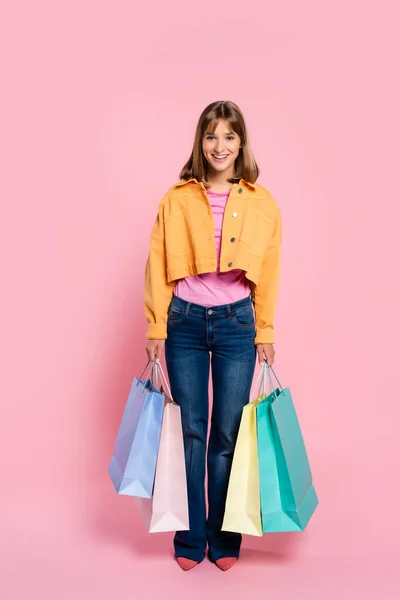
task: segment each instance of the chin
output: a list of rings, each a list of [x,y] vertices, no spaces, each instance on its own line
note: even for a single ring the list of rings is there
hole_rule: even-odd
[[[211,163],[212,168],[216,171],[220,171],[222,172],[231,168],[232,164],[234,164],[234,162],[226,165],[224,164],[219,164]]]

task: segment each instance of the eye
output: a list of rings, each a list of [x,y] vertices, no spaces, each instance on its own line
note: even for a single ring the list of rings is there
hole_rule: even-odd
[[[206,139],[211,139],[215,136],[209,135],[208,136],[207,134]],[[232,140],[234,139],[234,136],[227,136],[227,139]]]

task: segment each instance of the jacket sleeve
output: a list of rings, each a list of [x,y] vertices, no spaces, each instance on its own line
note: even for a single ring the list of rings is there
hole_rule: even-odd
[[[280,268],[281,248],[282,234],[281,211],[277,206],[277,212],[275,218],[274,227],[270,243],[262,260],[261,271],[258,283],[253,290],[253,299],[255,312],[256,330],[255,344],[275,343],[274,319],[276,311],[278,294]]]
[[[164,216],[164,199],[159,203],[158,212],[151,231],[150,249],[145,267],[144,280],[144,311],[148,326],[146,334],[146,339],[167,339],[167,322],[168,310],[172,297],[174,287],[174,283],[167,283],[167,271],[165,251]]]

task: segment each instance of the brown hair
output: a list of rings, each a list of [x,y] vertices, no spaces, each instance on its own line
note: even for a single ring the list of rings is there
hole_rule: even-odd
[[[188,180],[194,176],[199,182],[202,181],[206,188],[211,186],[207,182],[207,162],[202,151],[202,143],[203,137],[206,131],[214,132],[218,124],[218,121],[222,119],[228,121],[231,128],[239,137],[241,142],[241,147],[237,158],[235,162],[235,169],[234,176],[227,180],[232,183],[241,178],[251,183],[255,183],[259,174],[259,169],[252,152],[249,141],[244,117],[241,111],[237,105],[230,101],[217,101],[210,104],[204,109],[199,118],[196,130],[192,153],[190,157],[180,172],[180,179]]]

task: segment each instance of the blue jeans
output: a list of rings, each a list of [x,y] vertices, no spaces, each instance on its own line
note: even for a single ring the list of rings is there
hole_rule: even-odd
[[[249,402],[250,390],[254,373],[256,358],[254,310],[250,296],[230,304],[207,307],[186,301],[174,295],[168,308],[167,338],[165,344],[165,357],[172,395],[181,408],[188,492],[190,530],[176,532],[174,539],[175,556],[183,556],[199,562],[203,560],[208,542],[208,556],[212,561],[225,556],[238,557],[242,538],[241,533],[221,531],[230,472],[243,406]],[[211,351],[213,402],[209,442],[207,450],[207,436],[209,401],[208,394]],[[208,480],[208,515],[206,519],[205,480],[206,457]]]

